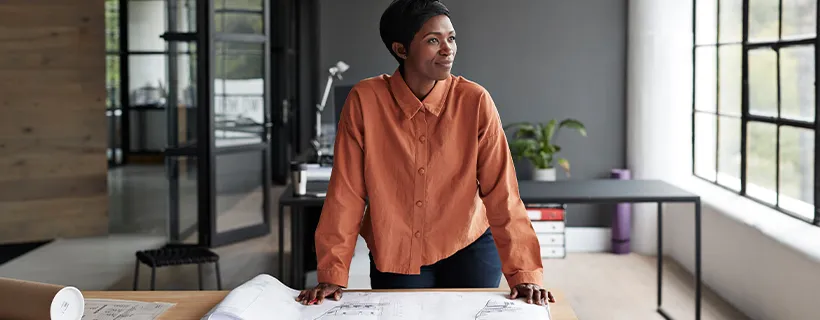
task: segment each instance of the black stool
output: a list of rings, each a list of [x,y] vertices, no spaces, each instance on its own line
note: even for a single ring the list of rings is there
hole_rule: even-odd
[[[134,292],[138,287],[138,280],[140,263],[143,263],[151,267],[151,280],[150,289],[155,291],[156,268],[168,266],[196,264],[198,267],[199,289],[203,290],[203,278],[202,271],[204,263],[214,263],[218,290],[222,290],[221,283],[221,278],[219,268],[219,256],[213,252],[204,247],[194,245],[176,244],[168,244],[161,248],[136,252],[136,260],[134,278]]]

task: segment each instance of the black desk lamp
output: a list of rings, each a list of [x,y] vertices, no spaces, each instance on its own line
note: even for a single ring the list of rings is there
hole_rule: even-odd
[[[321,115],[325,107],[334,78],[342,79],[342,74],[349,69],[349,65],[342,61],[338,61],[336,64],[329,68],[328,78],[321,102],[321,103],[317,105],[316,112],[315,137],[311,142],[316,153],[316,160],[320,162],[323,155],[321,143],[319,141],[322,135],[321,127],[322,127]]]

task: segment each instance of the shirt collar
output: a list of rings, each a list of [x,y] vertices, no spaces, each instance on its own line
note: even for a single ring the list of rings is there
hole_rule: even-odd
[[[434,115],[439,116],[444,106],[444,102],[446,94],[450,86],[452,75],[445,80],[437,81],[430,93],[421,102],[414,94],[404,80],[398,68],[389,79],[389,80],[389,85],[394,96],[406,117],[409,119],[413,118],[422,108],[425,108]]]

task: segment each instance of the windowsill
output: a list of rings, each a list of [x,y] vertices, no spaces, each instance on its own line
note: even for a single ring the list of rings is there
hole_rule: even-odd
[[[797,251],[814,261],[820,263],[820,227],[798,220],[778,211],[696,177],[690,176],[675,184],[680,187],[701,196],[701,200],[704,207],[710,207],[740,223],[752,228],[788,247]]]

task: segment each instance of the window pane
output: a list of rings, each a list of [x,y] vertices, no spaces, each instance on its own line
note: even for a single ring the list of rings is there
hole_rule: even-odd
[[[741,105],[742,89],[741,85],[742,73],[742,54],[740,45],[728,45],[719,47],[719,69],[719,113],[722,114],[740,115],[741,111]]]
[[[171,5],[175,6],[174,10],[176,10],[175,25],[174,32],[196,32],[196,0],[172,0]],[[170,26],[168,30],[171,30]]]
[[[741,186],[740,181],[740,174],[741,152],[740,143],[741,127],[739,118],[724,116],[720,116],[718,120],[719,135],[718,158],[718,172],[717,182],[722,185],[739,191]]]
[[[717,0],[696,0],[696,44],[715,44],[717,40]]]
[[[779,25],[779,5],[778,0],[749,0],[749,42],[773,41],[778,39]]]
[[[166,2],[162,0],[144,0],[140,1],[128,1],[128,39],[129,51],[166,51],[166,42],[160,36],[166,31],[167,25],[167,19]]]
[[[769,116],[777,116],[777,55],[775,51],[767,48],[762,49],[752,50],[748,52],[749,76],[749,105],[750,113]]]
[[[248,10],[261,11],[264,9],[262,0],[214,0],[213,2],[214,8],[219,9],[243,9]]]
[[[224,79],[259,79],[263,77],[263,72],[265,67],[263,54],[264,44],[258,43],[230,42],[215,42],[215,59],[216,77]]]
[[[264,133],[264,107],[265,81],[263,72],[265,68],[263,55],[264,49],[264,44],[254,43],[228,42],[217,42],[215,48],[216,81],[214,85],[214,109],[216,142],[218,146],[259,143]]]
[[[106,106],[108,108],[120,108],[120,66],[119,62],[120,60],[118,55],[106,55],[106,89],[107,93]]]
[[[190,107],[195,107],[197,73],[196,48],[195,43],[191,43],[187,50],[190,50],[191,54],[185,53],[177,54],[175,57],[177,64],[177,77],[178,103],[181,105],[186,105]]]
[[[142,55],[133,55],[129,56],[129,93],[132,106],[153,106],[165,103],[165,94],[168,87],[167,76],[167,56],[164,54],[146,54]]]
[[[720,43],[739,42],[742,40],[742,0],[722,0],[718,2],[720,7],[719,16],[720,30],[719,39]]]
[[[776,188],[776,133],[777,128],[774,124],[755,122],[748,122],[748,128],[747,151],[747,191],[748,195],[768,203],[775,204],[776,200],[775,192]]]
[[[717,63],[716,48],[712,46],[707,47],[699,47],[695,49],[696,58],[695,79],[695,108],[699,110],[715,112],[716,108],[717,70]]]
[[[122,144],[121,116],[120,77],[120,60],[118,54],[107,54],[106,59],[106,116],[108,127],[108,137],[107,159],[116,163],[120,163],[122,158],[122,152],[121,148]]]
[[[262,152],[245,152],[217,156],[214,161],[215,173],[214,181],[216,194],[216,230],[220,233],[261,224],[264,223],[264,215],[268,213],[264,211],[264,177],[263,164],[265,160]]]
[[[815,111],[815,94],[814,90],[815,74],[815,51],[813,46],[800,46],[796,47],[788,47],[780,49],[780,65],[781,117],[810,121],[814,121]]]
[[[115,52],[119,50],[119,36],[120,32],[119,19],[119,0],[105,0],[105,18],[106,50],[110,52]]]
[[[716,181],[716,152],[717,124],[715,115],[703,113],[695,113],[695,157],[694,170],[696,175],[712,181]]]
[[[814,190],[814,135],[813,130],[785,126],[781,127],[780,146],[780,190],[779,199],[781,207],[809,218],[813,218]]]
[[[180,54],[176,56],[177,68],[175,83],[169,83],[169,88],[174,86],[177,93],[177,99],[175,107],[177,110],[177,121],[176,125],[177,131],[177,139],[178,143],[195,142],[197,121],[196,87],[197,75],[196,62],[196,54]],[[191,43],[189,49],[195,52],[195,43]]]
[[[816,0],[783,0],[783,16],[782,39],[807,38],[814,37],[816,33],[816,17],[817,5]]]
[[[264,8],[261,0],[214,0],[215,16],[215,28],[216,32],[225,33],[235,33],[258,34],[264,33]]]
[[[175,181],[171,180],[170,183],[175,183],[171,186],[178,188],[178,198],[174,199],[169,197],[169,206],[174,207],[179,213],[179,226],[178,233],[183,234],[191,232],[196,232],[198,225],[198,211],[197,190],[198,184],[197,169],[197,161],[196,157],[171,157],[168,159],[178,167],[178,177]]]

